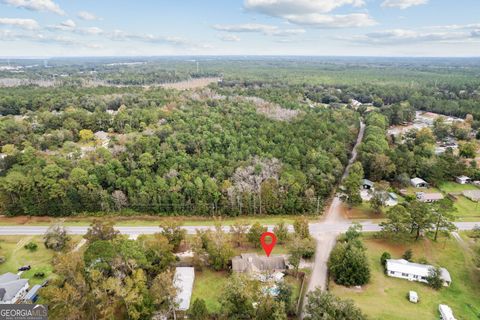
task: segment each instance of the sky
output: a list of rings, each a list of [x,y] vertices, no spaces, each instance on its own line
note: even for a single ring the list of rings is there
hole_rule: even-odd
[[[407,56],[447,57],[480,56],[480,0],[174,0],[0,0],[0,57],[112,56],[212,55],[293,55],[326,56]]]

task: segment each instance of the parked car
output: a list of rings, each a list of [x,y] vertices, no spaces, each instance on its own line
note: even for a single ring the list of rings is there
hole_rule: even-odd
[[[18,271],[27,271],[31,269],[31,266],[29,265],[25,265],[27,266],[23,266],[18,269]]]

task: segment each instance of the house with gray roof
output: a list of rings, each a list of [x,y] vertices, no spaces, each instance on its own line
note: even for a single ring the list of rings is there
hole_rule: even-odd
[[[0,276],[0,304],[12,304],[16,303],[27,293],[29,286],[28,279],[20,279],[20,276],[12,273],[7,273]]]
[[[267,272],[273,273],[287,270],[287,264],[283,256],[272,256],[268,257],[264,256],[260,257],[255,253],[250,253],[246,254],[232,258],[232,272],[243,273],[255,274]]]

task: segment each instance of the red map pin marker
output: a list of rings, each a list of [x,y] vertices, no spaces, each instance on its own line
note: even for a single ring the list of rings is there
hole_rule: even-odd
[[[270,232],[266,232],[261,235],[260,240],[262,246],[267,256],[268,258],[276,244],[277,240],[277,239],[274,233]],[[265,242],[267,237],[271,238],[271,242],[269,243]]]

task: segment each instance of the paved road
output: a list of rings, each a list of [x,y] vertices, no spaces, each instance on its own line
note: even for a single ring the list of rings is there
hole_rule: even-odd
[[[310,223],[310,231],[315,237],[320,236],[323,234],[339,234],[345,232],[353,224],[347,220],[343,222],[330,222]],[[0,236],[13,235],[43,235],[47,231],[48,227],[46,226],[0,226]],[[153,234],[161,231],[160,227],[115,227],[123,234],[133,236],[143,234]],[[74,235],[85,235],[89,227],[87,226],[73,226],[71,227],[67,227],[68,233]],[[458,227],[459,231],[471,230],[476,226],[480,226],[480,222],[459,222],[454,224]],[[376,223],[372,222],[365,222],[361,224],[364,232],[372,232],[381,230],[380,226]],[[189,226],[184,228],[188,234],[195,234],[197,230],[202,230],[213,229],[213,227],[203,226]],[[293,233],[293,227],[289,225],[289,230]],[[268,226],[269,230],[273,230],[273,225]],[[229,232],[229,227],[224,227],[225,231]]]

